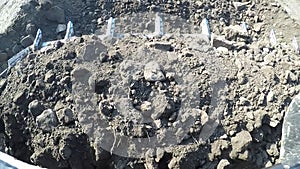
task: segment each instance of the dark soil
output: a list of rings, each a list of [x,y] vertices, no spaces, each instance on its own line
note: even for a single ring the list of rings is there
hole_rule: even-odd
[[[290,45],[291,32],[299,37],[299,29],[293,29],[278,35],[278,45],[270,46],[268,38],[275,10],[279,19],[286,18],[286,23],[297,24],[288,18],[281,7],[264,2],[257,1],[236,9],[231,1],[201,2],[172,2],[168,3],[138,2],[98,2],[88,1],[57,1],[49,3],[32,1],[27,8],[37,15],[27,16],[33,19],[22,18],[27,21],[17,27],[16,32],[25,32],[25,24],[33,24],[37,28],[42,28],[45,33],[45,40],[60,38],[65,33],[54,34],[58,23],[70,20],[74,22],[77,37],[72,39],[57,49],[45,49],[32,53],[10,71],[8,77],[0,80],[1,150],[23,161],[48,168],[200,168],[263,168],[279,163],[279,156],[282,122],[284,115],[291,100],[299,91],[299,71],[300,63],[299,56]],[[113,38],[99,39],[98,35],[105,30],[105,20],[112,16],[116,18],[116,33],[133,32],[152,32],[154,15],[148,11],[160,11],[164,16],[167,35],[160,38],[148,38],[132,35],[120,40]],[[186,33],[201,33],[199,25],[203,17],[208,17],[213,32],[218,35],[223,35],[228,39],[239,44],[228,49],[211,47],[202,35],[185,36]],[[229,25],[238,25],[245,20],[249,25],[249,34],[242,36]],[[55,16],[49,22],[48,11],[56,6],[64,10],[65,17]],[[8,30],[6,35],[0,36],[0,41],[22,38],[29,33],[10,35]],[[17,41],[7,41],[6,45],[0,45],[0,49],[13,48]],[[278,33],[284,28],[279,26]],[[5,54],[10,55],[7,49]]]

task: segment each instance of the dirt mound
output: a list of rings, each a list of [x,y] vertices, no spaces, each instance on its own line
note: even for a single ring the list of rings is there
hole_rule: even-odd
[[[2,150],[6,151],[20,159],[49,168],[92,168],[104,166],[115,168],[122,168],[128,165],[135,167],[140,166],[166,168],[215,168],[220,159],[228,159],[232,166],[247,163],[261,167],[278,162],[280,143],[282,117],[291,99],[299,90],[297,86],[299,81],[296,70],[300,66],[299,58],[291,53],[281,54],[281,50],[261,51],[261,58],[241,51],[233,58],[228,55],[218,55],[203,41],[194,48],[195,38],[188,40],[180,36],[173,36],[162,39],[149,40],[139,37],[130,37],[116,42],[113,46],[105,41],[101,41],[95,36],[86,36],[82,38],[77,38],[53,51],[39,52],[31,54],[14,68],[6,80],[2,81],[1,94],[1,108],[3,123],[3,133],[5,144]],[[177,130],[184,128],[184,124],[188,125],[188,131],[182,130],[184,137],[178,139],[170,137],[173,143],[161,149],[154,149],[153,154],[140,159],[129,158],[136,149],[126,150],[124,156],[124,145],[118,134],[125,134],[126,138],[146,138],[156,136],[168,144],[168,137],[164,138],[163,131],[173,126],[178,127],[172,132],[180,134]],[[224,96],[226,107],[220,113],[220,123],[208,140],[198,140],[199,136],[212,117],[209,110],[215,108],[212,102],[213,98],[211,82],[213,78],[207,77],[218,77],[225,80],[226,84]],[[177,95],[176,91],[184,94],[185,89],[180,87],[184,78],[191,78],[188,84],[195,83],[194,87],[190,86],[189,90],[193,92],[200,102],[196,102],[194,114],[187,109],[183,112],[178,114],[185,98],[193,95]],[[159,79],[152,83],[146,75],[142,65],[146,66],[150,61],[154,61],[163,67],[157,71],[162,71],[162,75],[169,79]],[[134,105],[130,108],[143,113],[150,113],[149,117],[155,121],[150,124],[149,119],[137,124],[133,120],[140,120],[135,113],[122,112],[127,104]],[[192,122],[182,120],[185,112],[190,112],[185,120],[195,118]],[[223,66],[220,76],[214,76],[217,71],[212,71]],[[103,130],[104,121],[108,123],[107,127],[115,130]],[[154,112],[147,108],[148,101],[154,108]],[[217,64],[211,65],[207,58],[212,58]],[[163,44],[167,47],[159,48],[152,44]],[[182,115],[181,122],[177,123],[178,115]],[[176,77],[177,72],[186,74]],[[125,98],[130,102],[121,103]],[[172,81],[172,71],[175,75]],[[136,62],[128,64],[130,60]],[[166,97],[166,102],[161,98]]]
[[[277,32],[283,30],[281,19],[288,17],[277,4],[269,4],[262,2],[249,4],[218,1],[214,2],[170,2],[166,3],[146,2],[111,3],[88,1],[30,1],[28,8],[38,15],[17,27],[25,31],[25,23],[35,25],[33,30],[39,27],[45,32],[45,39],[56,39],[64,33],[53,34],[59,24],[71,19],[74,23],[77,36],[94,32],[94,35],[77,37],[64,44],[59,42],[52,48],[45,48],[29,55],[9,72],[8,78],[0,80],[1,150],[27,162],[50,168],[242,168],[260,168],[278,163],[280,146],[281,130],[283,117],[293,96],[299,93],[299,71],[300,63],[299,56],[289,44],[290,39],[299,29],[293,29],[278,35],[278,44],[274,46],[269,45],[269,34],[274,10],[278,16]],[[160,38],[150,38],[143,35],[130,35],[120,40],[113,38],[99,39],[98,34],[102,32],[107,18],[114,15],[117,19],[117,32],[145,33],[153,28],[153,22],[148,15],[143,15],[149,11],[159,11],[169,18],[165,26],[168,34]],[[199,23],[204,16],[208,18],[215,34],[222,35],[236,45],[227,44],[223,41],[213,49],[201,36],[188,36],[184,33],[199,33]],[[240,30],[234,28],[246,20],[248,24],[248,34],[241,34]],[[286,23],[297,26],[291,19],[286,19]],[[5,54],[9,55],[9,50],[5,50]],[[7,34],[4,39],[11,36]]]

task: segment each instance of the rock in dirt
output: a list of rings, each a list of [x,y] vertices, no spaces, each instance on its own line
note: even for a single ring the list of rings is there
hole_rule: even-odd
[[[31,45],[32,43],[33,45],[34,37],[32,35],[28,35],[26,36],[23,38],[22,38],[20,42],[23,47],[25,48]]]
[[[171,43],[167,42],[150,42],[146,44],[148,46],[156,49],[170,51],[172,50],[172,47]]]
[[[272,102],[274,99],[274,92],[272,91],[270,91],[267,96],[267,102]]]
[[[35,34],[37,30],[36,25],[35,25],[32,23],[28,23],[26,26],[25,30],[26,34],[30,34],[34,35]]]
[[[69,159],[72,153],[72,150],[69,148],[70,147],[64,144],[61,148],[60,146],[59,153],[62,157],[62,158],[66,160],[67,159]]]
[[[33,101],[29,103],[28,108],[30,113],[32,113],[32,115],[36,117],[37,116],[38,116],[44,111],[45,107],[37,100],[33,100]]]
[[[232,147],[232,151],[230,153],[230,157],[233,159],[238,158],[244,160],[246,160],[248,157],[248,153],[247,149],[245,152],[245,148],[247,148],[247,147],[252,140],[251,134],[247,131],[244,130],[236,134],[236,136],[231,139]]]
[[[39,127],[40,128],[44,131],[50,132],[48,131],[50,131],[58,125],[58,120],[55,112],[51,109],[46,109],[48,110],[44,110],[39,116],[37,116],[36,120],[37,124]]]
[[[165,80],[165,76],[162,71],[162,66],[160,65],[156,62],[152,61],[153,62],[150,62],[145,65],[144,72],[144,78],[148,81],[152,82],[159,81],[163,81]]]
[[[270,144],[272,145],[268,145],[266,151],[270,156],[279,156],[279,153],[278,148],[276,144]]]
[[[98,41],[96,41],[92,43],[89,43],[82,48],[82,50],[80,50],[77,54],[78,56],[82,56],[82,58],[86,61],[91,61],[95,60],[99,57],[102,52],[106,52],[107,50],[105,46],[100,42]]]
[[[53,4],[54,3],[50,0],[40,0],[39,2],[39,6],[40,5],[42,10],[47,10],[51,8]]]
[[[231,164],[230,163],[227,159],[222,159],[217,166],[217,169],[224,169]]]
[[[251,3],[250,1],[248,2],[233,2],[233,4],[237,11],[238,10],[242,10],[246,8],[246,4],[247,5]]]
[[[63,108],[56,112],[59,122],[63,124],[69,124],[75,120],[74,117],[73,111],[69,108]]]
[[[227,41],[224,37],[213,35],[215,34],[212,34],[211,41],[212,46],[216,48],[220,47],[224,47],[228,49],[232,49],[234,47],[234,43],[236,43],[228,40]]]
[[[45,77],[44,82],[48,83],[52,83],[55,79],[55,75],[52,71],[48,71],[45,75]]]
[[[65,23],[65,13],[63,9],[58,6],[54,6],[48,10],[46,14],[46,18],[51,21],[59,23]]]
[[[9,27],[17,20],[19,14],[22,10],[22,8],[21,8],[24,4],[28,3],[28,0],[18,0],[14,1],[6,0],[1,0],[0,5],[0,17],[1,15],[0,23],[1,27],[0,28],[0,34],[3,34],[8,28]]]
[[[262,27],[264,24],[262,23],[255,23],[253,26],[253,30],[256,32],[260,32]]]
[[[24,91],[21,91],[17,93],[15,94],[17,95],[15,95],[13,100],[16,105],[21,105],[26,98],[26,91],[22,90]]]
[[[6,86],[7,82],[7,80],[5,79],[1,79],[0,82],[0,92],[3,91]]]
[[[56,33],[60,33],[66,30],[67,26],[64,24],[58,24],[57,28],[56,29]]]
[[[223,150],[228,148],[229,144],[228,146],[228,141],[224,140],[217,140],[213,142],[211,146],[211,153],[207,156],[209,156],[210,160],[212,160],[221,155],[221,154]]]
[[[21,51],[22,49],[23,48],[19,45],[17,44],[13,46],[12,51],[14,54],[15,54]]]

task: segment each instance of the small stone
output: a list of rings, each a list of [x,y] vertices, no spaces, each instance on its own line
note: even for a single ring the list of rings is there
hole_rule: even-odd
[[[254,127],[256,128],[260,128],[262,125],[263,117],[267,114],[269,114],[264,110],[257,110],[259,111],[255,111],[254,114],[253,112],[255,119]]]
[[[152,106],[154,110],[151,114],[151,117],[154,121],[157,120],[163,116],[168,105],[168,101],[166,95],[164,94],[158,94],[153,98],[151,100]]]
[[[246,113],[246,115],[249,119],[253,120],[254,118],[253,112],[250,111]]]
[[[151,102],[145,101],[141,104],[141,111],[143,111],[143,112],[151,110]]]
[[[244,97],[240,97],[239,100],[239,104],[242,106],[246,106],[250,104],[249,100],[248,99]]]
[[[54,6],[52,7],[48,10],[46,14],[46,18],[51,21],[59,23],[65,23],[65,13],[63,9],[57,6]]]
[[[264,59],[264,63],[267,65],[273,66],[274,64],[275,59],[273,55],[271,54],[266,55],[263,59]]]
[[[238,73],[237,76],[238,80],[238,84],[243,85],[247,83],[248,81],[248,80],[245,74],[243,73]]]
[[[263,27],[263,23],[255,23],[253,26],[253,30],[256,32],[260,32],[261,30],[262,25]]]
[[[247,131],[244,130],[236,134],[236,136],[231,139],[232,147],[232,151],[230,153],[230,157],[233,159],[237,158],[239,156],[244,152],[245,148],[249,145],[252,140],[251,134]]]
[[[36,117],[37,116],[41,114],[45,108],[38,100],[33,100],[33,101],[29,103],[28,108],[29,112],[34,116]]]
[[[48,131],[48,132],[50,131],[58,125],[58,120],[55,112],[51,109],[46,109],[48,110],[44,110],[38,117],[37,115],[36,122],[39,127],[40,128],[44,131]]]
[[[271,127],[275,127],[281,122],[275,119],[272,119],[272,117],[269,123],[269,124]]]
[[[237,9],[235,10],[241,10],[245,9],[246,5],[249,5],[247,4],[251,3],[251,1],[247,2],[233,2],[233,6]]]
[[[21,51],[22,49],[20,45],[17,44],[13,46],[12,50],[13,54],[15,54]]]
[[[236,133],[234,132],[236,131],[233,130],[229,131],[228,135],[229,133],[229,136],[232,136]]]
[[[156,127],[157,128],[161,128],[162,127],[162,123],[160,119],[155,120],[153,121]]]
[[[68,52],[64,57],[64,59],[74,59],[76,57],[76,53],[74,52]]]
[[[156,156],[155,161],[158,162],[162,159],[164,154],[165,154],[165,150],[162,148],[158,147],[156,150]]]
[[[44,82],[48,83],[52,83],[55,79],[55,75],[52,71],[48,71],[45,75]]]
[[[96,42],[86,44],[86,45],[81,48],[83,49],[77,52],[77,56],[81,56],[85,61],[93,61],[98,60],[98,58],[102,52],[106,53],[107,49],[105,45],[102,43],[98,41],[94,41]],[[114,51],[108,51],[109,54],[111,58],[113,58],[119,56],[118,52]]]
[[[71,81],[71,77],[70,76],[66,76],[64,77],[60,80],[60,84],[64,84],[68,85]]]
[[[56,112],[56,114],[60,123],[65,124],[69,124],[73,122],[74,122],[75,118],[74,120],[74,115],[72,110],[69,108],[63,108],[65,109],[60,109],[60,110]]]
[[[220,47],[224,47],[228,49],[232,49],[234,46],[235,42],[227,40],[223,37],[214,35],[215,34],[212,34],[211,41],[211,45],[216,48]]]
[[[225,134],[221,136],[220,135],[220,139],[227,139],[229,137],[227,136],[229,135]]]
[[[218,163],[217,168],[218,169],[224,169],[231,164],[230,163],[227,159],[223,159]]]
[[[250,151],[246,150],[242,153],[239,153],[238,155],[238,159],[246,161],[244,160],[247,160],[249,157],[249,152]]]
[[[72,150],[66,145],[64,145],[59,149],[59,153],[64,160],[65,160],[69,159],[72,153]]]
[[[166,74],[166,78],[170,80],[173,80],[175,76],[175,73],[173,72],[167,72]]]
[[[232,25],[228,26],[224,28],[225,36],[225,37],[229,37],[225,39],[233,39],[231,38],[235,37],[240,34],[241,35],[246,35],[247,32],[244,30],[242,26],[238,25]]]
[[[268,168],[273,166],[272,162],[270,160],[265,164],[265,168]]]
[[[27,82],[30,84],[35,80],[36,76],[34,73],[30,73],[27,78]]]
[[[148,81],[152,82],[159,81],[164,81],[165,79],[165,77],[162,71],[162,66],[160,65],[156,62],[152,61],[153,62],[150,62],[145,65],[144,72],[144,78]]]
[[[293,82],[297,82],[298,80],[298,76],[294,73],[291,71],[289,71],[288,75],[288,79]]]
[[[34,35],[35,34],[37,30],[36,26],[32,23],[28,23],[26,26],[26,30],[25,30],[27,35],[28,34]]]
[[[267,97],[267,102],[272,102],[274,99],[274,93],[271,91],[269,91]]]
[[[63,103],[62,101],[58,101],[55,105],[54,107],[54,111],[58,111],[64,108],[65,107],[66,107]]]
[[[60,33],[65,31],[67,27],[65,24],[58,24],[57,28],[56,29],[56,33]]]
[[[208,122],[209,118],[208,114],[204,111],[200,111],[201,117],[201,124],[203,125]]]
[[[211,153],[208,154],[209,158],[209,160],[213,161],[215,158],[220,156],[221,155],[223,150],[228,148],[229,144],[228,145],[228,141],[224,140],[218,140],[214,141],[211,145]]]
[[[24,91],[20,91],[22,92],[19,92],[15,95],[13,100],[16,105],[21,105],[24,101],[26,98],[26,92]]]
[[[276,144],[272,144],[267,146],[267,150],[266,150],[269,155],[272,156],[279,156],[279,153],[278,148]]]
[[[42,10],[47,10],[51,8],[53,4],[51,0],[39,0],[39,5],[40,5]]]
[[[28,35],[26,36],[23,38],[22,38],[20,42],[23,47],[25,48],[33,44],[34,38],[32,35]]]
[[[0,79],[0,94],[2,90],[3,91],[5,88],[7,84],[7,80],[5,79]]]
[[[89,79],[91,75],[91,73],[88,69],[81,67],[75,67],[72,71],[71,73],[72,77],[73,80],[74,78],[75,82],[80,82],[84,84],[88,84]]]
[[[168,51],[172,51],[173,47],[172,47],[171,43],[167,42],[150,42],[145,44],[147,45],[145,46],[148,46],[156,49]]]
[[[265,94],[263,93],[261,93],[258,100],[258,105],[263,105],[265,101]]]
[[[103,22],[101,17],[97,19],[97,24],[100,25],[103,23]]]
[[[254,123],[253,121],[249,121],[248,123],[247,121],[246,127],[249,132],[252,132],[254,129],[254,125],[253,127]]]
[[[217,51],[223,54],[228,55],[229,53],[229,52],[228,48],[226,48],[221,46],[217,48]]]

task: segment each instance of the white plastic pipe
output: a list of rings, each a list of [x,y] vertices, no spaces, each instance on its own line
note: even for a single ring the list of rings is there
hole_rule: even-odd
[[[43,169],[43,168],[36,166],[28,164],[22,161],[18,160],[11,156],[2,152],[0,152],[0,168],[3,169]]]

